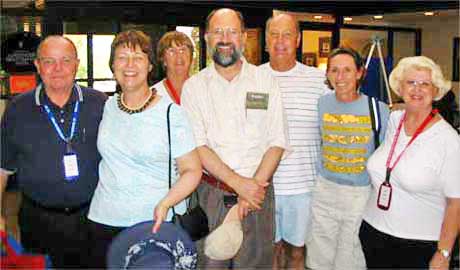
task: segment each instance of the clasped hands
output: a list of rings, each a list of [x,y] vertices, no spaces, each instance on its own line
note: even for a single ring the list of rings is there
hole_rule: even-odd
[[[256,179],[257,178],[252,178],[240,177],[238,184],[233,188],[238,195],[238,212],[240,220],[241,220],[248,215],[250,211],[257,210],[261,210],[266,194],[266,189],[269,184],[269,182]]]

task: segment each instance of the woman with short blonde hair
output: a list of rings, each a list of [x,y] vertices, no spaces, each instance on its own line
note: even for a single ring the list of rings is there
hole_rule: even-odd
[[[392,112],[390,118],[384,143],[369,159],[367,167],[373,187],[360,230],[360,236],[368,269],[398,269],[403,268],[426,269],[448,269],[454,254],[453,249],[460,222],[460,138],[456,132],[433,107],[433,100],[440,100],[451,86],[450,82],[444,79],[440,68],[434,61],[424,56],[404,57],[390,74],[390,84],[394,92],[404,100],[405,109]]]

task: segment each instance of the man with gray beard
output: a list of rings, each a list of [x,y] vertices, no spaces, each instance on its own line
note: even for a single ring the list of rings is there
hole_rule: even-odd
[[[199,256],[198,261],[199,269],[226,269],[239,268],[250,269],[261,268],[268,269],[272,268],[274,229],[274,198],[272,182],[272,176],[288,145],[287,127],[285,121],[280,92],[275,80],[268,71],[247,63],[242,54],[246,39],[246,34],[242,15],[237,11],[225,8],[212,11],[207,19],[205,39],[214,63],[186,81],[183,87],[182,104],[188,114],[193,128],[198,150],[205,172],[202,182],[198,188],[200,203],[207,213],[211,231],[220,224],[231,207],[237,203],[239,217],[242,221],[244,237],[240,250],[231,260],[219,261],[206,257],[203,252],[203,241],[198,242]]]

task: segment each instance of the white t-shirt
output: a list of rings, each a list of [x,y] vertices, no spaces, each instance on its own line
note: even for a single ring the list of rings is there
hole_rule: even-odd
[[[273,177],[274,189],[276,195],[289,195],[300,194],[310,192],[315,183],[316,173],[316,166],[320,145],[320,140],[318,118],[318,101],[321,95],[330,90],[325,83],[326,77],[322,70],[304,65],[296,61],[296,65],[291,70],[284,72],[279,72],[272,69],[269,63],[260,66],[270,71],[277,80],[282,95],[283,103],[288,124],[290,145],[294,151],[287,158],[281,161]]]
[[[378,208],[376,203],[380,184],[385,180],[386,161],[398,126],[404,111],[396,111],[391,114],[386,135],[384,142],[368,160],[367,169],[371,177],[373,189],[364,217],[365,221],[381,232],[400,238],[435,241],[439,239],[446,203],[446,197],[455,198],[460,198],[460,137],[450,125],[444,120],[439,121],[419,135],[407,149],[392,171],[390,182],[393,191],[390,209],[385,211]],[[403,125],[391,163],[392,165],[411,138],[405,134]]]

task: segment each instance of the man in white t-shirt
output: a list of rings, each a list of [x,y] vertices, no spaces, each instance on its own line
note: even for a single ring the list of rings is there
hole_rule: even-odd
[[[260,66],[264,69],[269,69],[277,80],[281,92],[288,123],[290,142],[294,152],[281,162],[273,178],[276,206],[276,232],[274,252],[274,269],[280,269],[286,267],[294,269],[304,269],[305,255],[305,239],[307,234],[310,217],[311,187],[312,189],[316,175],[315,165],[317,158],[320,140],[319,134],[317,105],[319,97],[328,89],[326,85],[324,72],[316,68],[306,66],[296,61],[296,51],[300,43],[300,33],[298,23],[291,15],[281,14],[268,20],[266,26],[266,39],[267,49],[270,56],[270,62]],[[289,262],[289,267],[285,264]]]

